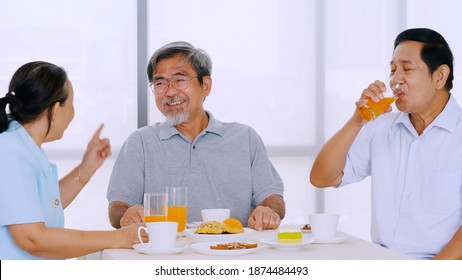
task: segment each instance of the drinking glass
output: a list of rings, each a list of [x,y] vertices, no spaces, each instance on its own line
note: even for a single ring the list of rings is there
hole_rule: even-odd
[[[178,227],[177,232],[181,232],[185,230],[187,219],[187,187],[167,187],[166,192],[168,196],[168,221],[178,222]]]
[[[163,222],[167,221],[168,213],[168,199],[166,193],[144,193],[144,223],[153,222],[158,222],[162,221]]]
[[[401,84],[393,80],[389,80],[387,84],[387,90],[383,93],[384,97],[377,102],[374,102],[370,97],[366,97],[367,99],[367,103],[359,108],[358,107],[358,111],[361,117],[366,120],[369,121],[376,119],[380,115],[396,100],[397,100],[399,95],[398,92],[400,90]]]

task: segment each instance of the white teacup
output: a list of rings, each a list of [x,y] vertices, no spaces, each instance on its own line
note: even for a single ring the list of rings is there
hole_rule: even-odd
[[[138,228],[138,236],[140,241],[143,246],[147,248],[164,249],[169,249],[174,248],[176,239],[176,235],[178,226],[178,222],[149,222],[151,223],[146,223],[146,227],[142,226]],[[141,230],[145,230],[148,234],[149,238],[149,243],[144,243],[141,237]]]
[[[311,226],[312,234],[315,239],[325,239],[334,238],[336,234],[339,217],[339,214],[330,214],[320,213],[318,214],[313,214],[309,215],[309,218]]]
[[[212,221],[222,222],[226,219],[230,217],[230,209],[202,209],[201,211],[203,222]]]

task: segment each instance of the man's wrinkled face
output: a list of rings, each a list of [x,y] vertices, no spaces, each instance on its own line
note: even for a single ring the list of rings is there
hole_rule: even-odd
[[[393,54],[390,64],[390,76],[396,81],[402,84],[402,92],[399,98],[396,102],[396,106],[400,111],[408,113],[415,113],[424,112],[429,106],[434,98],[436,93],[435,80],[428,67],[421,57],[422,43],[414,41],[404,41],[397,46]]]
[[[203,102],[205,98],[210,93],[206,85],[201,85],[197,78],[197,74],[192,67],[191,62],[184,62],[184,56],[180,54],[171,58],[163,59],[158,62],[156,66],[156,72],[153,78],[153,83],[167,88],[160,93],[155,93],[156,104],[159,110],[165,115],[167,123],[175,126],[187,121],[192,117],[203,111]]]

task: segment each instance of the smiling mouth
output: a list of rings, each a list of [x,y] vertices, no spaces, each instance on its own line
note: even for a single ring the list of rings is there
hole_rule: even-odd
[[[181,105],[184,103],[188,102],[188,98],[186,97],[175,97],[173,98],[167,98],[163,100],[162,101],[162,105],[164,108],[167,107],[172,107]]]
[[[176,106],[181,104],[185,102],[185,100],[173,100],[169,101],[169,99],[166,103],[166,105],[171,106]]]

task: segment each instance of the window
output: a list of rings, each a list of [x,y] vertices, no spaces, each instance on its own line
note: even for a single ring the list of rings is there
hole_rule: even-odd
[[[57,158],[80,158],[90,138],[101,123],[105,122],[104,136],[110,137],[113,148],[116,152],[131,132],[137,128],[137,74],[136,1],[110,0],[88,1],[84,4],[79,0],[61,1],[57,0],[39,1],[30,0],[26,1],[5,0],[0,2],[0,10],[2,14],[0,21],[0,32],[2,39],[0,46],[0,88],[6,93],[10,79],[17,68],[28,62],[36,60],[45,60],[65,68],[74,87],[75,94],[74,101],[76,113],[74,120],[66,132],[62,140],[43,145],[49,156]]]

